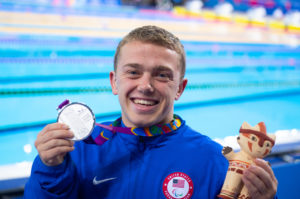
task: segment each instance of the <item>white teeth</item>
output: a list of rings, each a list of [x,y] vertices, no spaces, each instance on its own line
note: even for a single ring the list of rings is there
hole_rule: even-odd
[[[150,106],[155,104],[155,102],[154,101],[150,101],[141,99],[134,99],[134,103],[143,105],[147,105]]]

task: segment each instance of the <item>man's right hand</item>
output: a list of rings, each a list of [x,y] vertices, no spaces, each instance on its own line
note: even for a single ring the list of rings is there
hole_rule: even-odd
[[[64,159],[64,156],[69,152],[74,150],[74,141],[68,139],[73,138],[73,135],[74,136],[67,125],[60,123],[53,123],[44,127],[42,131],[37,135],[37,138],[35,142],[35,146],[43,163],[48,166],[54,166],[58,165],[62,163]]]

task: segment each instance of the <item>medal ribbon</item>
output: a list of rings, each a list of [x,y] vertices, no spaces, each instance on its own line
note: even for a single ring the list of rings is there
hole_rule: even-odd
[[[132,128],[126,127],[122,127],[122,122],[121,117],[114,121],[112,124],[108,125],[96,123],[94,124],[108,130],[108,131],[103,130],[94,140],[91,135],[83,141],[89,144],[94,144],[101,145],[103,144],[111,138],[116,132],[131,135],[141,136],[145,136],[149,137],[154,136],[166,134],[176,130],[182,125],[182,121],[180,117],[176,115],[173,115],[174,119],[169,123],[164,124],[160,125],[155,125],[148,127],[143,128],[131,127]],[[66,100],[61,103],[57,108],[57,110],[59,110],[70,103],[70,101],[66,99]]]
[[[109,131],[103,131],[94,139],[90,136],[85,140],[83,140],[87,143],[92,144],[102,145],[103,144],[111,138],[116,132],[131,135],[141,136],[145,136],[149,137],[154,136],[166,134],[171,132],[179,128],[182,124],[182,122],[179,116],[175,115],[174,116],[174,121],[173,119],[170,123],[159,125],[154,125],[150,127],[140,128],[134,127],[128,128],[130,127],[120,127],[122,126],[121,121],[121,117],[114,121],[112,124],[108,125],[96,123],[96,125],[108,130]]]

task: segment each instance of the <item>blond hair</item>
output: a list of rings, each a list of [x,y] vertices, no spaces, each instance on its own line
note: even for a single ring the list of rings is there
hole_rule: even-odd
[[[186,62],[184,47],[180,41],[176,36],[164,29],[156,26],[152,26],[148,25],[150,26],[145,26],[137,28],[133,30],[129,33],[119,42],[114,58],[114,71],[116,71],[120,52],[121,48],[126,44],[132,41],[139,41],[153,44],[165,47],[178,53],[179,57],[180,57],[179,61],[179,65],[181,72],[181,78],[183,78],[185,74]]]

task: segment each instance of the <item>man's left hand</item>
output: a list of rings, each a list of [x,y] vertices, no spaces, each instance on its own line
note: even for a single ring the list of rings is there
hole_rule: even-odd
[[[244,173],[242,179],[250,194],[251,198],[256,199],[273,199],[276,194],[277,190],[278,182],[269,164],[264,160],[260,159],[256,159],[254,164],[244,171]]]

